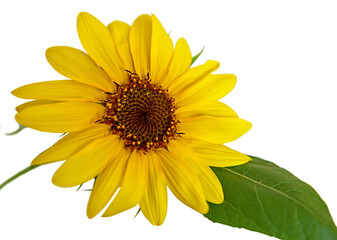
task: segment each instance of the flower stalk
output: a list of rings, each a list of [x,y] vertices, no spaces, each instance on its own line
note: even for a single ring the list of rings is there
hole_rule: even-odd
[[[8,184],[15,180],[17,178],[23,175],[40,166],[41,165],[31,165],[17,173],[8,179],[0,185],[0,190]]]

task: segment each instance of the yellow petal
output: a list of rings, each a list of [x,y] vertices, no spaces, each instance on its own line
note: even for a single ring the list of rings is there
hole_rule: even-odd
[[[151,151],[147,152],[149,163],[149,180],[147,188],[141,201],[139,205],[145,217],[154,225],[161,225],[164,221],[166,216],[167,208],[167,190],[163,172],[159,165],[159,161],[156,155]]]
[[[152,29],[152,17],[144,14],[138,17],[133,23],[131,27],[130,34],[130,47],[133,59],[135,69],[136,73],[140,75],[142,78],[146,78],[148,73],[150,69],[151,43]]]
[[[114,21],[108,25],[108,29],[109,29],[116,44],[118,53],[122,60],[124,64],[124,69],[128,70],[132,72],[135,72],[132,56],[131,54],[129,41],[130,31],[131,27],[126,23],[119,21]]]
[[[125,173],[121,188],[114,199],[104,213],[103,216],[104,217],[112,216],[135,206],[140,202],[144,194],[147,185],[148,179],[148,160],[145,155],[141,152],[137,151],[133,151],[128,161],[128,165]]]
[[[176,105],[177,107],[192,103],[198,101],[207,101],[218,100],[222,98],[230,92],[234,87],[236,83],[236,76],[231,74],[217,74],[208,76],[201,81],[197,82],[189,87],[179,94],[175,96]]]
[[[168,151],[163,149],[159,149],[154,152],[159,155],[158,156],[160,160],[160,165],[163,170],[165,174],[165,178],[170,189],[175,196],[181,201],[188,206],[197,211],[203,214],[207,213],[209,208],[204,193],[203,189],[197,176],[188,165],[175,155]]]
[[[220,167],[228,167],[240,165],[246,163],[252,159],[246,155],[220,144],[215,144],[209,143],[199,140],[187,139],[186,142],[192,147],[193,151],[197,153],[201,158],[205,160],[207,165],[211,166]]]
[[[24,109],[29,107],[41,105],[48,104],[56,103],[59,101],[43,100],[36,100],[32,101],[26,102],[16,107],[16,111],[18,112],[23,110]]]
[[[58,72],[66,77],[76,81],[82,83],[107,91],[112,92],[114,88],[110,78],[92,59],[92,58],[85,53],[77,49],[69,47],[63,46],[57,46],[46,49],[46,57],[51,66]]]
[[[202,80],[216,70],[220,66],[218,62],[211,60],[209,60],[204,64],[190,69],[182,75],[171,82],[168,88],[170,90],[170,94],[175,97],[179,94],[179,92],[183,93],[185,89],[194,84]]]
[[[192,57],[190,49],[185,39],[181,38],[177,41],[174,51],[173,57],[168,69],[168,73],[166,77],[161,81],[159,81],[159,84],[163,86],[164,88],[168,88],[168,87],[173,80],[181,75],[186,72],[190,68],[192,60]]]
[[[106,206],[117,190],[121,185],[125,172],[127,164],[129,158],[131,153],[128,148],[123,148],[115,158],[111,162],[105,169],[102,173],[99,174],[96,180],[89,199],[87,209],[87,215],[90,219],[94,217]]]
[[[214,173],[209,167],[210,166],[205,165],[205,161],[198,156],[188,145],[184,145],[179,142],[181,141],[170,141],[168,148],[173,153],[183,161],[187,166],[188,164],[198,177],[206,197],[206,201],[214,203],[219,204],[223,202],[224,196],[221,184],[217,177]]]
[[[173,43],[170,37],[163,27],[162,25],[155,15],[152,15],[152,31],[151,48],[150,73],[152,80],[155,84],[159,83],[166,75],[168,71],[168,67],[171,61],[173,54],[174,50]]]
[[[221,183],[215,174],[211,169],[209,166],[201,165],[202,164],[198,165],[196,169],[197,169],[199,173],[198,176],[200,180],[202,187],[203,187],[206,198],[207,201],[215,204],[219,204],[223,203],[224,199],[224,195]],[[185,155],[184,156],[188,158],[185,153]]]
[[[38,105],[28,107],[17,113],[15,117],[16,121],[22,125],[28,127],[41,131],[61,133],[68,132],[78,131],[86,128],[90,126],[103,115],[105,111],[104,107],[98,104],[82,102],[58,102],[58,103]]]
[[[179,107],[175,112],[177,119],[195,117],[204,116],[225,117],[238,117],[236,113],[230,107],[225,104],[221,102],[216,101],[212,101],[206,102],[207,101],[203,101],[201,102],[197,102]]]
[[[70,156],[75,153],[81,149],[93,140],[99,138],[106,136],[109,132],[109,126],[103,124],[99,124],[77,132],[71,132],[66,135],[52,146],[45,151],[41,153],[32,161],[31,165],[38,165],[50,163],[63,160],[69,159]]]
[[[204,116],[201,117],[187,118],[181,119],[180,118],[181,122],[178,127],[180,132],[184,133],[186,137],[200,139],[208,142],[215,143],[223,143],[230,142],[238,138],[248,131],[251,127],[251,123],[245,120],[237,118],[216,117]]]
[[[12,94],[19,98],[30,99],[54,100],[63,101],[71,100],[76,101],[92,101],[105,100],[106,96],[103,91],[93,87],[73,81],[69,80],[61,80],[57,81],[52,81],[40,82],[26,85],[18,88],[12,91]]]
[[[95,177],[102,172],[109,163],[121,150],[124,145],[123,144],[118,135],[110,135],[105,137],[94,140],[79,151],[73,155],[61,165],[61,167],[57,170],[53,176],[52,181],[55,185],[62,187],[72,187],[81,184],[90,180]]]
[[[111,34],[107,27],[96,18],[88,13],[83,12],[78,15],[77,24],[77,29],[79,37],[83,47],[92,59],[103,68],[108,74],[112,80],[118,83],[122,83],[124,78],[128,76],[127,75],[123,68],[122,62],[119,56],[114,42]]]

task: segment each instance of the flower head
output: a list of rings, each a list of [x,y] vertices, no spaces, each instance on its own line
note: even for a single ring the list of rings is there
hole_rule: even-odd
[[[239,118],[235,112],[226,105],[218,101],[233,89],[237,78],[231,74],[212,74],[220,65],[215,61],[208,61],[202,65],[190,69],[192,58],[188,44],[183,38],[179,39],[174,47],[171,39],[155,15],[140,15],[131,26],[123,22],[114,21],[107,27],[89,13],[79,13],[77,27],[79,37],[86,52],[69,47],[60,46],[47,49],[46,54],[47,59],[53,68],[70,80],[49,81],[30,84],[16,89],[12,93],[19,98],[34,99],[17,107],[16,119],[21,125],[42,131],[68,134],[34,159],[31,165],[39,165],[66,160],[55,173],[52,180],[55,185],[62,187],[72,187],[96,178],[88,203],[87,214],[89,218],[96,216],[109,202],[117,191],[116,195],[102,216],[111,216],[133,207],[138,204],[146,218],[153,224],[158,225],[162,224],[165,218],[167,209],[167,185],[177,198],[190,207],[204,214],[208,212],[208,202],[222,203],[224,198],[221,184],[209,166],[224,167],[242,164],[250,160],[247,156],[222,145],[238,138],[250,129],[251,124]]]

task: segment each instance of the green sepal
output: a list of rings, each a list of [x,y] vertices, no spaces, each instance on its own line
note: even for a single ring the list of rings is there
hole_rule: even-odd
[[[209,203],[210,207],[209,211],[205,216],[212,221],[228,225],[234,227],[243,228],[276,237],[282,239],[320,239],[325,240],[337,239],[337,229],[325,203],[313,188],[299,179],[289,172],[271,162],[255,157],[251,157],[253,161],[240,166],[224,168],[212,168],[219,179],[222,185],[224,193],[224,202],[221,204],[215,204]]]
[[[202,53],[204,49],[204,46],[201,51],[196,55],[192,57],[191,67],[193,64],[199,57]]]
[[[134,217],[135,219],[139,213],[140,213],[141,209],[140,207]]]
[[[96,182],[98,176],[97,176],[93,178],[95,179],[94,180],[93,187],[90,189],[84,189],[81,191],[92,191]],[[82,187],[83,183],[82,183],[76,191],[78,190]]]
[[[20,123],[18,129],[12,132],[8,133],[6,133],[6,135],[11,136],[15,135],[19,133],[24,129],[28,127],[26,127],[22,125]]]
[[[83,183],[82,182],[76,190],[77,191],[82,187]]]

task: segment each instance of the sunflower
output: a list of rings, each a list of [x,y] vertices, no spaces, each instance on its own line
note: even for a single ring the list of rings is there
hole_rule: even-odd
[[[51,181],[56,185],[62,187],[74,187],[95,178],[87,208],[87,217],[92,218],[106,208],[102,216],[106,217],[115,215],[139,204],[142,213],[153,225],[162,225],[167,211],[167,186],[178,199],[191,208],[203,214],[207,213],[209,209],[208,202],[219,204],[224,200],[222,186],[210,166],[225,167],[243,164],[251,159],[247,156],[223,145],[238,138],[252,128],[250,123],[238,117],[234,111],[219,100],[232,90],[236,82],[236,77],[231,74],[211,74],[220,67],[218,62],[210,60],[202,65],[191,68],[192,58],[186,39],[180,38],[174,47],[172,40],[155,15],[140,15],[131,26],[121,21],[114,21],[107,27],[92,15],[83,12],[78,15],[77,29],[80,40],[86,52],[65,46],[50,47],[46,52],[46,58],[53,68],[68,79],[35,83],[20,87],[11,92],[18,97],[32,100],[17,107],[16,121],[22,125],[41,131],[57,133],[67,133],[64,137],[34,159],[31,165],[40,165],[65,160],[55,173]]]

